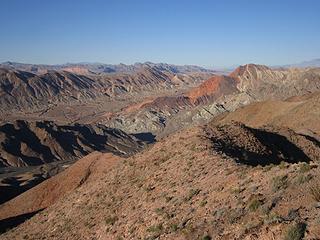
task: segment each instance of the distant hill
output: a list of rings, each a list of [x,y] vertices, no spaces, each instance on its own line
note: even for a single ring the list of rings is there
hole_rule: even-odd
[[[300,67],[304,68],[309,67],[320,67],[320,58],[311,60],[307,61],[304,61],[299,63],[293,64],[284,65],[284,67]]]
[[[93,64],[88,68],[71,66],[59,67],[59,69],[53,66],[39,65],[40,66],[10,63],[0,65],[0,112],[15,109],[23,110],[28,109],[35,109],[47,106],[54,103],[87,100],[91,100],[100,97],[111,97],[129,94],[139,94],[143,92],[159,91],[166,89],[179,88],[179,86],[186,86],[203,81],[212,76],[212,72],[195,67],[175,67],[171,65],[152,65],[148,64],[129,66],[125,65],[122,70],[120,65],[114,66],[112,74],[102,73],[91,74],[96,70],[92,68]]]

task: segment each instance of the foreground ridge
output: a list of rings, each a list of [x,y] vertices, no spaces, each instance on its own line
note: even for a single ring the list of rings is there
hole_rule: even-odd
[[[257,236],[261,239],[278,238],[286,234],[286,230],[297,221],[307,225],[309,238],[316,236],[320,233],[317,225],[317,213],[314,196],[309,190],[317,186],[318,162],[320,151],[318,142],[288,129],[253,129],[237,123],[227,125],[198,127],[179,132],[157,143],[152,147],[127,159],[122,160],[106,173],[101,175],[94,183],[85,184],[15,229],[4,234],[3,239],[22,238],[45,239],[77,238],[81,239],[96,238],[100,239],[133,238],[195,239],[207,236],[216,239],[238,239]],[[289,143],[300,149],[310,163],[304,163],[297,160],[293,164],[291,157],[284,154],[280,145],[276,155],[268,150],[270,142],[265,142],[265,137],[271,134],[278,136],[285,146]],[[230,141],[256,153],[256,156],[262,156],[261,161],[269,158],[273,164],[260,165],[253,167],[244,160],[243,156],[232,156],[226,148],[217,148],[217,143],[229,143]],[[273,159],[278,156],[278,161]]]

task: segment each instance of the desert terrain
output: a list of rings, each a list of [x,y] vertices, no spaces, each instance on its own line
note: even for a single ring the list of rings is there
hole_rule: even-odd
[[[0,101],[1,111],[0,142],[0,180],[1,200],[0,211],[1,239],[320,239],[319,215],[320,189],[319,175],[320,141],[320,67],[270,67],[253,64],[240,66],[229,72],[219,72],[195,66],[183,66],[149,63],[129,65],[70,64],[66,65],[36,65],[7,62],[0,65],[0,80],[1,84]]]

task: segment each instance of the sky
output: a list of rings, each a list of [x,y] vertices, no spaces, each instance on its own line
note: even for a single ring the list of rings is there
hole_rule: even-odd
[[[270,65],[291,64],[320,57],[320,1],[312,0],[192,0],[72,0],[0,0],[0,62],[11,61],[40,64],[58,64],[74,62],[96,62],[116,64],[121,63],[129,64],[148,61],[155,62],[163,62],[175,64],[191,64],[209,67],[219,66],[224,67],[250,63],[256,63]]]

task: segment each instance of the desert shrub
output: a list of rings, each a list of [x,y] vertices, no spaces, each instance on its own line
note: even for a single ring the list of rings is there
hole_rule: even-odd
[[[312,179],[312,175],[309,174],[307,175],[300,174],[297,178],[296,181],[296,183],[300,185],[301,184],[308,182]]]
[[[170,202],[173,198],[172,196],[166,196],[165,199],[166,202]]]
[[[320,186],[317,184],[310,186],[309,190],[312,196],[315,201],[320,202]]]
[[[263,166],[263,171],[266,172],[271,170],[275,165],[271,163],[272,164],[266,165],[264,168]]]
[[[279,215],[276,213],[269,213],[264,220],[265,223],[268,224],[281,223],[283,220],[283,218]]]
[[[164,208],[156,208],[155,211],[158,215],[160,215],[164,213]]]
[[[250,222],[246,224],[245,224],[244,228],[244,232],[247,233],[251,231],[255,231],[253,230],[257,228],[260,226],[261,226],[262,222],[258,221],[254,222]]]
[[[200,207],[204,207],[207,203],[207,202],[208,201],[204,200],[200,202]]]
[[[279,165],[280,170],[281,169],[283,169],[287,168],[287,166],[286,162],[282,161],[281,161]]]
[[[192,189],[188,192],[190,193],[185,197],[185,201],[188,201],[192,199],[192,198],[200,193],[200,189]]]
[[[231,193],[234,194],[239,194],[244,191],[244,188],[242,188],[238,187],[240,188],[235,188],[230,190]]]
[[[288,186],[288,179],[287,175],[282,175],[284,176],[277,176],[272,179],[272,190],[275,192],[282,189],[286,189]]]
[[[172,224],[171,223],[170,228],[172,232],[176,232],[178,229],[179,228],[177,224]]]
[[[306,224],[304,223],[297,223],[289,227],[284,237],[284,240],[301,240],[305,237],[304,236],[306,229]]]
[[[111,217],[107,217],[105,220],[105,223],[108,225],[114,225],[114,224],[118,219],[118,217],[116,216],[109,216]]]
[[[211,236],[207,235],[206,235],[201,239],[204,240],[211,240],[212,239]]]
[[[244,214],[244,210],[242,208],[239,208],[235,209],[230,209],[226,214],[227,221],[231,224],[233,224],[237,222]]]
[[[146,230],[149,232],[158,233],[162,231],[163,229],[163,228],[162,224],[158,224],[156,225],[151,226]]]
[[[249,203],[248,208],[250,211],[256,211],[262,204],[262,202],[261,201],[257,199],[254,199]]]
[[[309,171],[310,171],[311,167],[309,164],[305,163],[301,164],[299,171],[301,173],[305,173]]]

